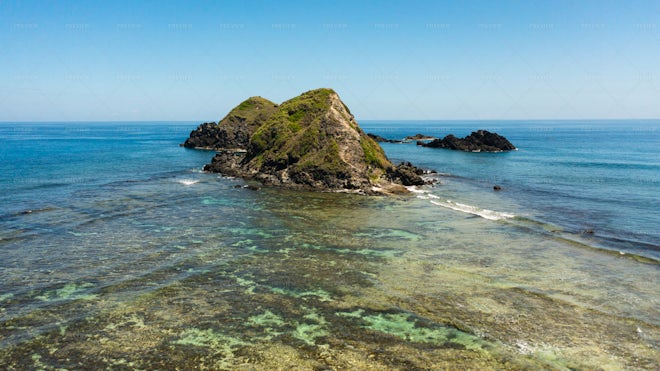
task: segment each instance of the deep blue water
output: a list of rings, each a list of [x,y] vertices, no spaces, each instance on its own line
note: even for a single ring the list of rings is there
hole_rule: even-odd
[[[138,181],[166,175],[183,169],[200,168],[208,159],[208,153],[182,150],[178,145],[194,127],[195,123],[179,123],[175,124],[150,122],[143,123],[0,123],[0,138],[3,144],[0,150],[0,171],[3,175],[0,181],[0,201],[2,214],[7,214],[46,207],[61,203],[67,203],[79,191],[91,192],[113,182],[123,182]]]

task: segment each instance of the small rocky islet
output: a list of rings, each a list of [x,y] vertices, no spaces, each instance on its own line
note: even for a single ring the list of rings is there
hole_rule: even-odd
[[[216,154],[204,170],[258,181],[264,184],[325,191],[345,191],[368,194],[390,194],[407,192],[405,186],[422,185],[427,182],[421,177],[425,172],[409,163],[403,163],[395,166],[387,157],[381,147],[361,129],[348,108],[332,89],[323,88],[306,92],[279,105],[261,97],[250,97],[230,111],[219,123],[204,123],[194,130],[182,145],[188,148],[216,150]]]
[[[415,140],[418,146],[433,148],[441,148],[471,152],[499,152],[515,150],[517,149],[508,139],[501,135],[484,130],[478,130],[463,138],[459,138],[450,134],[441,139],[421,134],[406,137],[402,140],[396,140],[385,138],[381,136],[373,134],[367,134],[373,139],[378,142],[393,143],[409,143]]]
[[[507,139],[499,134],[490,132],[486,130],[478,130],[463,138],[458,138],[451,134],[446,136],[442,139],[435,139],[429,142],[418,141],[416,145],[433,148],[445,148],[454,150],[458,150],[470,152],[498,152],[516,150],[516,147]]]
[[[411,142],[416,139],[418,145],[474,151],[497,151],[515,149],[507,139],[494,133],[480,130],[463,139],[450,135],[442,139],[419,134],[397,141],[366,133],[362,130],[348,108],[333,89],[322,88],[306,92],[279,105],[262,97],[251,97],[239,104],[217,123],[207,122],[200,125],[194,130],[182,145],[187,148],[214,150],[216,154],[203,170],[257,181],[263,184],[322,191],[341,191],[368,194],[395,194],[409,192],[404,186],[423,185],[429,182],[421,176],[428,172],[408,162],[395,165],[388,159],[378,142]]]

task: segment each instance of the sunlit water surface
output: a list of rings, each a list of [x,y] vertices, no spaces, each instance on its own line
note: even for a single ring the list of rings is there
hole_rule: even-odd
[[[556,368],[655,369],[660,361],[658,266],[656,261],[624,251],[599,248],[592,238],[527,215],[512,195],[501,196],[467,181],[460,196],[460,179],[436,174],[437,184],[400,197],[369,197],[356,195],[302,192],[270,188],[253,191],[241,187],[245,182],[198,171],[213,154],[176,147],[192,126],[152,126],[75,132],[56,143],[51,134],[44,139],[51,149],[41,149],[34,142],[14,143],[18,147],[32,146],[34,172],[5,181],[0,236],[0,366],[11,369],[189,369],[195,367],[213,369],[494,369]],[[45,157],[55,144],[69,148],[67,160]],[[481,199],[479,209],[465,210],[467,201]],[[25,166],[6,162],[5,172]],[[25,129],[22,136],[38,134]],[[19,137],[13,130],[8,140]]]

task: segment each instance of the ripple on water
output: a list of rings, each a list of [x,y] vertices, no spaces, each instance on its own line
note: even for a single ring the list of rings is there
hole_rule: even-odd
[[[60,210],[60,217],[99,214],[99,222],[76,224],[70,233],[38,232],[32,241],[2,242],[12,257],[12,274],[22,278],[2,281],[0,296],[1,336],[0,363],[14,369],[62,368],[188,368],[192,365],[218,369],[248,366],[258,369],[297,368],[417,369],[448,368],[501,369],[578,368],[593,365],[615,368],[653,368],[657,363],[658,307],[657,267],[563,243],[540,232],[482,218],[470,217],[414,197],[394,199],[272,190],[241,192],[216,179],[175,187],[169,177],[170,193],[158,194],[144,184],[127,184],[113,188],[113,197],[80,199],[74,208]],[[44,260],[19,255],[42,248],[50,259]],[[199,190],[213,181],[221,183],[213,196]],[[28,228],[52,227],[42,220]],[[127,214],[113,212],[125,207],[135,211]]]

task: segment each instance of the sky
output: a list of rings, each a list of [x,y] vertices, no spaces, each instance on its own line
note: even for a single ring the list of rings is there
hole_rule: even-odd
[[[217,121],[248,96],[261,96],[278,103],[320,86],[336,90],[358,120],[430,120],[631,119],[660,118],[660,1],[559,0],[537,1],[368,1],[122,1],[0,1],[0,121]]]

